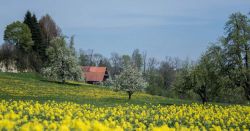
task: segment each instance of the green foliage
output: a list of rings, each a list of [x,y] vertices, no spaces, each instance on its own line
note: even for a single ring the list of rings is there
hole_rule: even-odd
[[[185,98],[189,97],[189,91],[191,90],[192,86],[192,81],[191,72],[194,65],[193,65],[188,62],[186,62],[181,69],[179,69],[176,75],[176,78],[173,84],[174,89],[182,99]]]
[[[219,78],[219,74],[217,74],[216,68],[208,55],[204,55],[201,59],[198,64],[191,73],[191,88],[195,93],[199,95],[202,100],[203,103],[207,102],[213,95],[217,95],[218,90],[217,86],[219,86],[219,81],[218,83]]]
[[[65,39],[61,37],[57,37],[59,38],[56,38],[51,41],[51,45],[47,50],[47,54],[49,58],[49,62],[47,66],[43,71],[44,75],[48,77],[49,78],[56,80],[60,80],[63,83],[65,83],[66,79],[73,80],[79,80],[81,77],[81,70],[77,62],[76,55],[75,57],[69,47],[68,48]]]
[[[206,52],[201,58],[199,62],[191,69],[185,69],[181,72],[177,78],[176,83],[176,89],[179,93],[183,93],[186,91],[191,91],[199,95],[203,102],[210,100],[229,102],[240,102],[244,101],[243,92],[246,99],[250,101],[250,71],[249,67],[250,43],[250,28],[249,19],[247,16],[240,13],[233,13],[229,18],[226,24],[225,29],[226,33],[227,33],[225,38],[222,38],[219,44],[210,46]]]
[[[38,54],[41,58],[45,57],[45,54],[46,46],[42,44],[44,44],[42,37],[42,34],[40,26],[34,13],[33,15],[29,12],[31,11],[27,11],[26,15],[25,16],[23,24],[24,22],[29,28],[31,32],[32,36],[32,40],[34,41],[34,45],[33,48],[34,52],[38,53]]]
[[[11,44],[15,45],[15,49],[16,49],[14,54],[15,56],[15,63],[18,71],[26,71],[31,69],[32,67],[30,60],[34,60],[34,59],[30,57],[34,55],[30,52],[32,52],[33,42],[31,37],[32,35],[28,26],[18,21],[16,21],[6,27],[4,34],[4,38],[5,42]]]
[[[32,35],[28,26],[27,25],[22,23],[18,21],[8,24],[4,32],[4,40],[8,43],[10,43],[16,45],[16,47],[23,51],[27,53],[30,51],[31,51],[33,44],[32,38],[31,37]]]
[[[230,80],[234,82],[234,86],[239,88],[243,88],[245,92],[245,96],[249,101],[250,99],[250,71],[249,64],[250,64],[249,60],[250,50],[250,21],[248,17],[247,19],[247,16],[240,13],[233,13],[229,18],[229,20],[227,21],[225,29],[226,29],[227,35],[224,41],[224,46],[226,55],[227,63],[227,70]]]
[[[38,24],[37,19],[35,15],[30,13],[30,11],[27,11],[27,12],[24,19],[24,23],[28,26],[30,30],[32,35],[32,39],[34,43],[33,48],[31,49],[33,49],[31,53],[33,58],[29,59],[31,60],[30,63],[34,69],[35,71],[39,72],[41,70],[43,63],[44,62],[45,62],[46,55],[45,52],[47,47],[46,47],[45,43],[44,43],[42,38],[42,34],[39,23]]]

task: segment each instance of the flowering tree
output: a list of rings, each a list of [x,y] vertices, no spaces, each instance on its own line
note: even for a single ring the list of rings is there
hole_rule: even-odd
[[[120,74],[120,75],[115,76],[114,86],[119,90],[125,91],[127,92],[129,96],[129,100],[130,100],[132,95],[135,91],[139,91],[144,89],[147,85],[147,84],[144,80],[141,73],[135,68],[134,68],[131,66],[126,66]]]
[[[47,67],[43,70],[43,72],[45,76],[56,80],[60,80],[63,83],[65,83],[65,80],[68,79],[75,80],[79,80],[81,76],[81,70],[77,63],[77,59],[75,55],[72,53],[70,48],[68,47],[67,46],[65,39],[61,37],[57,37],[59,38],[55,38],[51,41],[51,45],[47,50],[47,52],[46,52],[49,58],[49,62]]]

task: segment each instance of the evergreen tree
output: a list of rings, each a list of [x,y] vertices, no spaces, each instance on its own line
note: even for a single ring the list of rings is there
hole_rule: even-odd
[[[32,19],[33,25],[33,29],[31,29],[32,33],[32,38],[34,42],[34,46],[33,47],[34,51],[38,53],[41,58],[44,58],[45,53],[46,49],[46,46],[42,45],[44,44],[43,41],[40,27],[38,21],[37,23],[37,19],[35,15],[33,13]]]
[[[45,62],[41,62],[46,60],[46,54],[45,52],[47,47],[43,45],[46,44],[43,41],[41,30],[39,23],[38,24],[36,16],[29,11],[27,11],[27,12],[24,19],[24,24],[28,25],[28,26],[30,30],[32,35],[32,39],[34,43],[33,47],[31,52],[29,52],[30,62],[31,65],[34,70],[38,72],[40,71],[42,67],[42,63],[46,63]]]
[[[27,11],[24,18],[24,22],[23,23],[27,25],[28,25],[28,26],[30,29],[31,30],[33,25],[32,20],[32,15],[30,11]]]

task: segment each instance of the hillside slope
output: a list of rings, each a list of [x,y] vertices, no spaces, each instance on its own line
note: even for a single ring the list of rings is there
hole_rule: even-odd
[[[43,102],[48,100],[60,102],[67,101],[73,102],[81,104],[91,104],[99,106],[111,106],[119,104],[124,104],[128,103],[133,104],[144,104],[146,103],[166,105],[172,104],[176,104],[191,103],[190,101],[186,101],[178,100],[157,96],[153,96],[148,94],[142,93],[136,93],[132,96],[132,100],[128,101],[127,94],[124,92],[115,92],[110,89],[104,87],[92,85],[81,83],[74,83],[62,84],[54,82],[47,81],[38,75],[29,73],[17,73],[19,74],[11,73],[0,73],[0,99],[9,100],[33,100]]]

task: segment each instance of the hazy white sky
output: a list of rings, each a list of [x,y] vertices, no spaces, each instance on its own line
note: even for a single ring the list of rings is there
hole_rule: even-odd
[[[130,54],[136,47],[143,51],[147,51],[149,55],[161,59],[167,56],[179,57],[183,59],[189,57],[196,60],[206,48],[209,42],[215,42],[220,36],[224,34],[224,25],[227,20],[229,15],[234,12],[240,12],[247,14],[250,10],[250,1],[246,0],[211,0],[207,1],[203,0],[70,0],[23,0],[0,0],[0,42],[3,43],[3,33],[6,25],[17,20],[23,21],[24,14],[29,10],[37,15],[38,18],[47,13],[51,15],[55,21],[61,28],[64,34],[70,36],[75,34],[75,42],[77,49],[94,49],[94,51],[109,56],[111,52],[117,52],[123,54]]]

